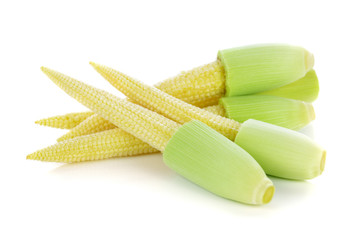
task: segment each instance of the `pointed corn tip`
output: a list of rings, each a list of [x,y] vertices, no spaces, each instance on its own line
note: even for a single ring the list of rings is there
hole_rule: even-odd
[[[36,120],[34,123],[38,125],[46,126],[46,124],[47,126],[46,121],[43,120],[45,119],[39,119],[41,120]]]
[[[49,69],[43,66],[41,66],[40,70],[41,68],[41,71],[45,72],[49,70]]]
[[[89,63],[92,67],[96,69],[100,68],[100,64],[95,63],[91,61]]]
[[[26,159],[29,160],[38,160],[36,157],[37,155],[35,151],[34,153],[32,153],[26,156]]]
[[[103,73],[103,66],[99,64],[95,63],[91,61],[89,63],[96,71],[102,75]]]
[[[49,76],[53,75],[55,71],[48,68],[42,66],[41,68],[40,68],[42,72],[48,76]]]
[[[64,134],[64,135],[56,139],[57,142],[62,142],[71,138],[68,134]]]

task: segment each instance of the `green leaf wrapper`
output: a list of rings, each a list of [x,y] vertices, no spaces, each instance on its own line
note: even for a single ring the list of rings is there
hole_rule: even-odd
[[[311,179],[318,176],[323,172],[326,158],[326,151],[320,146],[307,136],[301,133],[281,127],[251,119],[243,123],[236,137],[235,142],[249,153],[259,163],[266,173],[266,174],[284,178],[300,180]]]
[[[313,55],[303,48],[294,46],[279,44],[267,44],[265,45],[254,45],[222,50],[218,51],[218,58],[222,63],[225,69],[226,83],[226,96],[246,95],[269,90],[286,85],[301,78],[313,67],[314,61]]]
[[[316,100],[318,96],[319,92],[319,84],[317,76],[315,70],[309,70],[304,77],[289,84],[284,86],[267,91],[256,93],[254,95],[270,95],[288,98],[308,102],[312,102]]]
[[[311,122],[315,117],[314,110],[312,104],[301,101],[285,98],[275,96],[263,95],[246,95],[248,96],[226,97],[221,99],[220,103],[224,108],[226,113],[226,117],[233,119],[239,122],[244,122],[249,119],[253,119],[262,121],[284,127],[295,130],[299,130]]]
[[[228,139],[198,120],[194,120],[183,125],[173,136],[168,143],[163,154],[165,164],[178,173],[191,181],[208,190],[220,196],[237,201],[250,204],[261,204],[268,203],[272,198],[274,191],[273,185],[257,162],[244,150]]]

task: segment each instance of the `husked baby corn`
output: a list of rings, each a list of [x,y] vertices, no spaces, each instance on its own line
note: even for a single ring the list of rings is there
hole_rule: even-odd
[[[65,75],[46,68],[42,68],[45,74],[64,91],[89,108],[113,123],[120,128],[147,143],[153,147],[163,152],[163,158],[166,165],[196,184],[220,196],[237,201],[252,204],[264,204],[270,201],[274,192],[274,186],[257,162],[244,150],[214,130],[199,121],[191,121],[181,126],[177,123],[158,114],[133,103],[118,98],[104,91],[94,88]]]

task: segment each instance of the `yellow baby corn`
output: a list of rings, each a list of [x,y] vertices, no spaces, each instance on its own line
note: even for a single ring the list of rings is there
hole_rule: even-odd
[[[214,130],[197,120],[191,121],[181,126],[177,123],[158,114],[133,103],[118,98],[104,91],[94,88],[62,74],[46,68],[42,68],[45,74],[62,89],[80,102],[127,132],[146,142],[157,149],[163,152],[163,158],[166,165],[186,178],[204,188],[220,196],[233,200],[251,204],[264,204],[270,201],[274,193],[274,187],[258,163],[244,150]]]
[[[290,129],[297,130],[305,126],[315,118],[314,110],[312,104],[296,100],[274,96],[264,95],[246,95],[248,96],[227,97],[220,99],[221,104],[204,108],[205,110],[221,116],[225,116],[239,122],[243,122],[249,119],[254,119],[285,127]],[[58,141],[62,141],[80,136],[111,129],[116,128],[116,126],[98,115],[96,113],[72,129],[67,133],[58,139]]]
[[[155,85],[159,89],[184,101],[199,107],[203,107],[218,104],[219,98],[223,96],[226,88],[231,90],[229,95],[238,95],[247,94],[246,89],[251,93],[263,91],[259,94],[281,96],[309,102],[315,100],[318,94],[318,79],[313,70],[309,70],[313,67],[313,55],[303,48],[281,44],[268,44],[264,45],[256,45],[223,50],[219,51],[218,60],[182,73]],[[308,70],[311,74],[304,75]],[[291,91],[297,89],[299,91]],[[102,129],[106,129],[105,125]]]
[[[86,106],[96,112],[102,114],[100,115],[135,136],[140,138],[150,139],[152,146],[159,150],[164,150],[166,144],[179,127],[180,125],[173,121],[171,121],[159,114],[155,114],[147,109],[143,108],[124,99],[120,99],[111,94],[104,91],[89,87],[85,84],[55,71],[42,67],[42,71],[56,84],[70,95]]]
[[[155,85],[158,89],[168,93],[173,96],[199,107],[207,106],[210,103],[218,104],[218,99],[214,93],[217,91],[222,92],[219,88],[211,90],[212,94],[204,94],[205,90],[198,86],[194,89],[186,89],[184,88],[187,83],[187,76],[196,76],[205,75],[206,69],[209,65],[209,70],[211,63],[207,66],[199,67],[187,72],[185,72],[171,79],[167,80]],[[272,90],[256,93],[253,95],[260,95],[275,96],[308,102],[312,102],[317,98],[319,90],[319,85],[317,76],[314,70],[310,70],[303,78],[284,86]],[[58,116],[60,122],[57,124],[57,117],[53,117],[50,123],[52,125],[45,125],[53,127],[61,126],[61,118],[66,118],[66,114],[62,116]],[[199,77],[197,78],[188,78],[188,82],[196,82],[205,81],[204,78]],[[87,116],[88,112],[81,113],[70,113],[74,118],[78,117]],[[219,72],[215,72],[207,71],[214,76],[217,76]],[[216,82],[220,82],[220,78],[216,78]],[[207,97],[200,98],[203,94]],[[210,81],[215,83],[215,79]],[[180,94],[185,90],[185,94]],[[186,84],[181,84],[182,81]],[[204,83],[201,84],[204,88]],[[193,92],[193,95],[188,94]],[[176,94],[180,95],[178,98]],[[286,127],[288,127],[289,123]]]
[[[103,147],[99,153],[91,151],[86,153],[82,153],[81,158],[75,157],[79,155],[78,149],[86,149],[88,141],[95,147],[102,144],[105,135],[99,135],[87,133],[88,128],[92,131],[102,131],[100,122],[105,120],[108,124],[103,125],[118,128],[108,121],[101,118],[97,115],[93,115],[80,124],[67,134],[62,137],[73,137],[75,141],[70,141],[64,145],[61,144],[55,145],[42,151],[41,155],[37,155],[37,160],[64,162],[71,162],[104,159],[110,157],[120,157],[129,156],[156,151],[147,144],[139,144],[135,141],[123,141],[126,137],[127,133],[120,131],[103,131],[110,135],[112,144]],[[309,103],[305,103],[300,101],[273,96],[259,96],[249,95],[230,98],[223,98],[222,101],[226,107],[219,105],[203,108],[206,110],[221,116],[225,114],[240,122],[244,122],[251,118],[267,122],[276,124],[280,123],[281,126],[289,126],[292,128],[298,128],[313,119],[312,112],[312,107]],[[83,135],[89,134],[89,140],[84,136],[78,139],[76,134]],[[64,146],[68,149],[64,151],[59,150]],[[230,99],[234,99],[234,104],[230,104]],[[128,149],[134,149],[129,152]],[[93,119],[99,118],[98,121]],[[253,108],[257,111],[252,111]]]
[[[92,63],[95,69],[114,86],[127,96],[133,99],[140,104],[153,109],[181,123],[189,122],[194,119],[198,119],[212,127],[218,131],[223,133],[231,139],[232,135],[236,134],[235,142],[246,149],[252,154],[268,174],[280,177],[296,179],[306,179],[313,178],[321,174],[325,160],[325,150],[309,138],[297,132],[270,124],[254,120],[248,120],[241,126],[237,121],[229,120],[191,105],[173,97],[155,88],[148,86],[117,71],[108,67]],[[260,151],[261,145],[265,145],[265,155]],[[246,143],[242,138],[248,139]],[[275,153],[280,151],[280,155]]]
[[[90,134],[102,131],[112,129],[117,127],[109,121],[96,114],[93,114],[95,115],[89,117],[81,123],[72,129],[67,133],[60,137],[57,141],[63,141],[69,139],[76,138],[76,137]],[[225,112],[224,108],[220,105],[214,105],[216,106],[212,106],[204,108],[206,110],[215,114],[219,115],[224,116]]]
[[[99,131],[92,134],[88,133],[77,136],[75,139],[59,139],[61,142],[40,150],[27,156],[27,159],[55,162],[71,163],[78,162],[104,159],[114,157],[122,157],[133,156],[142,154],[159,152],[156,149],[113,125],[109,121],[105,120],[112,125],[116,129],[107,130],[96,128],[91,129]],[[219,115],[224,113],[224,109],[219,105],[208,107],[205,109]],[[85,124],[88,120],[96,124],[104,119],[96,114],[87,119],[81,124]],[[99,118],[97,122],[94,118]],[[78,130],[77,134],[81,134]]]
[[[69,132],[57,139],[58,142],[62,141],[80,136],[86,135],[99,132],[116,128],[116,126],[107,120],[96,114],[93,114],[93,115],[89,117],[75,127],[70,130]]]
[[[71,129],[75,127],[87,118],[93,115],[95,113],[91,112],[80,112],[76,113],[71,113],[63,115],[54,116],[49,118],[39,120],[35,122],[37,124],[50,127],[64,129]]]
[[[70,163],[104,159],[114,157],[124,157],[157,152],[159,151],[130,134],[118,128],[109,130],[83,136],[63,141],[33,153],[27,156],[27,159],[55,162]]]
[[[215,105],[207,107],[206,107],[203,109],[214,114],[221,116],[225,116],[225,108],[221,105]]]
[[[199,107],[204,107],[213,105],[218,103],[219,99],[222,97],[225,92],[225,78],[224,69],[220,61],[216,61],[193,69],[189,71],[182,72],[176,76],[172,78],[170,78],[155,85],[155,87],[173,96],[186,102]]]
[[[219,132],[233,141],[237,134],[240,124],[233,120],[219,116],[184,102],[174,97],[155,88],[143,84],[115,70],[105,66],[93,63],[90,64],[115,87],[132,100],[149,109],[154,110],[161,114],[182,124],[190,121],[194,119],[201,121]]]

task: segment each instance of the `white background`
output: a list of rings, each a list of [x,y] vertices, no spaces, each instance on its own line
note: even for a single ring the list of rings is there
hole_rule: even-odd
[[[357,30],[358,16],[354,1],[200,1],[71,1],[1,1],[0,6],[1,153],[0,168],[0,239],[234,239],[321,239],[326,238],[357,239],[357,161],[358,134],[357,95],[358,44]],[[34,121],[46,117],[86,109],[55,86],[40,70],[40,66],[46,66],[116,94],[121,95],[95,72],[87,62],[92,61],[108,65],[145,82],[151,84],[175,75],[182,70],[187,70],[215,60],[218,49],[267,42],[288,43],[305,47],[315,55],[315,68],[319,77],[321,90],[319,99],[314,103],[317,119],[304,130],[328,150],[325,173],[316,179],[304,182],[275,179],[276,193],[271,203],[264,206],[254,207],[222,199],[194,185],[164,166],[160,154],[66,165],[25,160],[27,154],[54,143],[64,131],[34,125]]]

